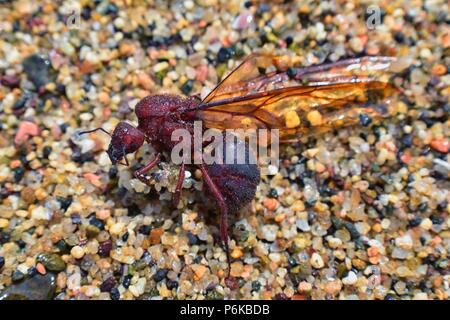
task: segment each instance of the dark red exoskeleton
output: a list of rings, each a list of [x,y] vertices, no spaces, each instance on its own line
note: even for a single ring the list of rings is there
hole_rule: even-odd
[[[126,155],[135,152],[146,142],[152,145],[157,152],[153,160],[143,167],[134,172],[134,176],[146,183],[145,173],[157,165],[164,153],[169,153],[178,142],[172,140],[172,133],[178,129],[186,129],[192,133],[194,120],[202,120],[205,128],[230,129],[278,129],[280,142],[288,142],[297,141],[302,137],[340,127],[357,124],[363,119],[383,116],[388,114],[390,101],[385,99],[397,90],[389,83],[388,70],[394,59],[389,57],[367,57],[344,60],[333,63],[304,67],[294,67],[297,61],[295,57],[253,54],[229,75],[203,100],[196,97],[184,97],[172,95],[160,95],[148,96],[140,101],[135,109],[138,120],[137,128],[126,122],[120,122],[115,129],[107,152],[113,164],[118,164],[123,158],[128,165]],[[239,210],[253,199],[260,179],[260,172],[257,164],[209,164],[201,163],[197,165],[201,171],[208,194],[218,203],[220,214],[220,234],[230,263],[228,244],[227,219],[228,214]],[[184,178],[185,164],[182,163],[173,201],[178,202]],[[103,129],[99,128],[84,133]]]

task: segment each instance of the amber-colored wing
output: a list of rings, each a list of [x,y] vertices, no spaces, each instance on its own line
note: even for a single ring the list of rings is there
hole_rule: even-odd
[[[388,57],[367,57],[345,60],[333,63],[300,68],[295,67],[298,58],[285,56],[275,56],[264,54],[255,54],[250,56],[215,88],[202,102],[196,115],[204,121],[206,126],[220,129],[257,128],[280,129],[280,141],[293,141],[310,134],[321,132],[344,125],[350,125],[358,123],[362,114],[372,117],[384,116],[388,111],[389,97],[396,91],[389,81],[389,66],[395,59]]]

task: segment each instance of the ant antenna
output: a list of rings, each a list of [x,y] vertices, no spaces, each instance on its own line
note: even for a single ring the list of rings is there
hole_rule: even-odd
[[[100,127],[98,128],[97,128],[90,130],[83,131],[78,134],[81,135],[89,133],[95,132],[99,130],[109,135],[110,136],[112,135],[107,131],[104,129]]]

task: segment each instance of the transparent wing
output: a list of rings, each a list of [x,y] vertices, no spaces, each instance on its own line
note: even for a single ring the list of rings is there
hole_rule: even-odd
[[[215,88],[202,102],[196,115],[204,121],[206,126],[220,129],[235,128],[257,128],[280,129],[280,141],[292,141],[307,135],[357,123],[362,113],[372,117],[379,117],[388,114],[391,95],[397,90],[388,82],[390,77],[389,66],[395,59],[388,57],[367,57],[345,60],[333,63],[300,68],[294,67],[296,58],[285,56],[274,56],[262,54],[255,54],[250,56]]]

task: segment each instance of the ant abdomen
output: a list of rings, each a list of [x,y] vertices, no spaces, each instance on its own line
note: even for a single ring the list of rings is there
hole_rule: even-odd
[[[223,155],[224,159],[223,164],[216,163],[205,166],[210,177],[219,190],[225,201],[229,213],[234,213],[238,211],[247,204],[254,198],[257,187],[260,181],[260,170],[256,162],[255,156],[252,150],[249,150],[248,144],[240,139],[231,143],[224,142],[223,147]],[[238,157],[238,153],[243,151],[243,147],[245,147],[245,158],[243,162],[241,153]],[[208,193],[211,197],[215,197],[212,194]],[[227,150],[228,154],[230,159],[227,158]]]

